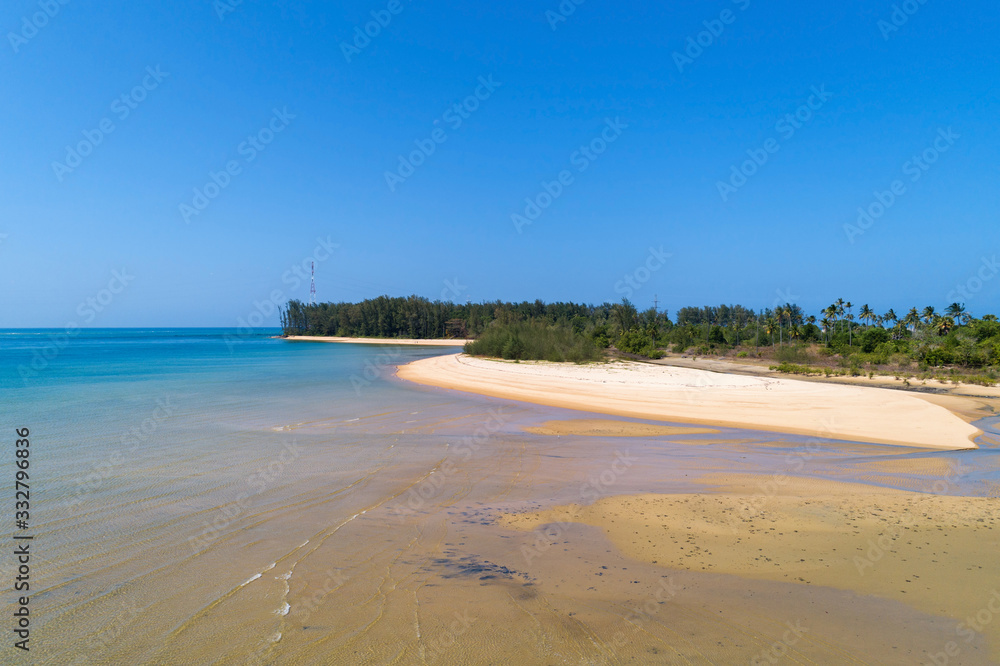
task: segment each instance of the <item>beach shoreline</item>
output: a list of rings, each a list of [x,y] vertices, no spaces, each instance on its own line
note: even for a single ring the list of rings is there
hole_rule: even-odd
[[[923,395],[892,389],[796,380],[777,376],[749,376],[670,366],[620,361],[602,364],[580,365],[537,362],[513,363],[451,354],[417,361],[398,367],[397,377],[419,384],[532,403],[626,417],[768,431],[833,439],[924,448],[957,450],[978,448],[973,440],[983,433],[968,422],[973,419]]]
[[[313,342],[359,344],[417,346],[436,346],[461,347],[471,340],[459,339],[407,339],[385,338],[363,338],[328,336],[276,336],[276,338],[295,342]]]

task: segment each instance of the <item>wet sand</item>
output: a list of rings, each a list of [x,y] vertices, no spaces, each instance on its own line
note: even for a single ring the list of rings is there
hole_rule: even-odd
[[[954,618],[961,645],[974,636],[975,618],[982,610],[1000,615],[1000,581],[991,555],[1000,549],[1000,499],[927,495],[838,482],[789,478],[768,487],[752,477],[715,473],[704,480],[716,486],[711,493],[621,496],[604,498],[588,506],[573,505],[507,517],[503,523],[530,531],[546,525],[579,522],[600,528],[621,551],[634,559],[666,567],[729,574],[747,578],[830,587],[899,601],[928,613]],[[981,623],[992,644],[1000,646],[1000,621]]]
[[[759,662],[886,664],[924,663],[954,641],[961,654],[949,664],[989,664],[990,630],[958,635],[963,596],[976,576],[980,595],[990,592],[1000,571],[991,553],[993,524],[954,512],[947,503],[915,507],[936,525],[913,533],[912,551],[887,554],[863,575],[901,584],[895,568],[902,557],[943,567],[940,577],[914,570],[929,590],[907,592],[942,597],[939,609],[881,590],[862,592],[829,577],[821,533],[803,545],[779,540],[756,546],[792,569],[797,547],[817,556],[816,571],[796,570],[806,582],[710,559],[727,543],[700,522],[775,484],[782,488],[751,522],[737,524],[742,539],[769,537],[777,522],[813,527],[799,505],[818,489],[844,544],[844,561],[828,569],[849,572],[858,542],[913,513],[911,505],[877,498],[886,520],[864,517],[864,499],[902,493],[835,483],[844,493],[829,491],[823,480],[855,481],[867,472],[896,487],[933,487],[954,462],[963,465],[944,490],[950,494],[976,494],[998,477],[1000,462],[992,449],[950,451],[828,440],[720,427],[695,427],[501,400],[387,379],[353,399],[354,391],[309,408],[310,419],[281,420],[285,405],[259,416],[235,402],[229,420],[200,412],[198,402],[177,405],[197,420],[164,425],[133,475],[103,481],[122,490],[47,517],[44,557],[67,550],[38,568],[39,650],[31,658],[37,664],[176,663],[291,665],[318,663],[479,664],[721,664]],[[662,556],[630,534],[608,531],[599,513],[616,503],[631,512],[629,528],[664,548]],[[526,521],[570,504],[591,508],[586,522],[508,523],[510,516]],[[963,571],[969,544],[982,537],[980,570]],[[187,441],[204,436],[203,418],[220,434],[193,455]],[[690,540],[712,556],[684,557]],[[963,557],[953,561],[948,536],[954,532]],[[676,544],[656,532],[681,534]]]
[[[525,427],[523,431],[535,434],[560,436],[565,435],[578,435],[598,437],[643,437],[694,434],[719,434],[720,430],[708,428],[690,428],[604,419],[569,419],[548,421],[538,426]]]
[[[625,362],[579,365],[538,362],[515,363],[481,359],[459,354],[424,359],[400,367],[397,376],[416,383],[551,406],[581,409],[622,416],[736,427],[748,427],[828,438],[944,449],[976,448],[972,439],[982,432],[943,407],[902,391],[775,378],[725,374],[692,369]]]

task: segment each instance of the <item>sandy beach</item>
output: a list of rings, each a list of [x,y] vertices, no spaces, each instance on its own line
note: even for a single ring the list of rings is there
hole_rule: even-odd
[[[362,344],[387,345],[426,346],[439,346],[462,347],[471,340],[459,339],[427,339],[361,338],[326,336],[285,336],[281,339],[297,342],[316,342]]]
[[[736,474],[711,474],[702,479],[716,489],[710,494],[648,494],[607,497],[588,506],[572,505],[505,517],[502,523],[521,530],[552,530],[574,522],[599,527],[622,552],[636,560],[673,569],[737,575],[743,579],[767,580],[840,589],[900,601],[930,614],[955,618],[958,654],[977,630],[989,636],[996,658],[1000,627],[986,620],[1000,604],[997,581],[984,570],[984,553],[995,552],[1000,545],[996,516],[997,498],[956,497],[905,492],[851,483],[785,477],[780,484],[766,482],[770,479]]]
[[[774,377],[726,374],[704,370],[619,361],[605,364],[576,365],[535,362],[518,363],[487,360],[456,354],[420,360],[398,368],[398,377],[421,384],[546,405],[637,418],[757,429],[835,439],[939,449],[976,449],[973,439],[981,432],[948,409],[916,394],[882,388],[803,381]]]

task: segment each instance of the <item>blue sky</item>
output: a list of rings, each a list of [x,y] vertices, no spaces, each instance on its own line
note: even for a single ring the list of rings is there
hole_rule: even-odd
[[[320,300],[357,300],[382,294],[464,299],[616,301],[629,293],[637,306],[669,308],[726,302],[758,307],[789,299],[814,312],[840,297],[878,309],[947,305],[959,284],[974,315],[996,310],[1000,281],[980,270],[998,251],[1000,74],[997,3],[985,2],[891,2],[811,3],[751,0],[673,3],[516,1],[498,4],[375,0],[340,2],[206,0],[144,3],[10,0],[0,10],[0,70],[6,94],[0,96],[0,326],[233,326],[274,299],[308,298],[308,285],[291,268],[316,258]],[[859,207],[877,212],[883,213],[858,227]]]

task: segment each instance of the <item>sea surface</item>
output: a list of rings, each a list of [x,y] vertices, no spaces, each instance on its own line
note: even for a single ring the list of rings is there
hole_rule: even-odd
[[[761,474],[807,472],[826,479],[858,480],[869,461],[904,455],[956,459],[949,454],[842,441],[809,453],[791,470],[788,456],[803,455],[806,439],[725,428],[720,434],[631,438],[532,435],[521,429],[550,420],[599,416],[412,385],[394,377],[395,365],[456,350],[448,348],[302,343],[272,338],[279,331],[215,329],[88,329],[77,331],[0,329],[0,470],[5,488],[13,487],[15,428],[30,428],[30,519],[23,530],[14,524],[12,493],[5,493],[0,570],[6,603],[14,600],[13,534],[31,535],[31,664],[745,663],[780,638],[790,611],[830,624],[865,647],[868,663],[907,663],[877,647],[886,628],[914,627],[913,650],[935,648],[955,623],[926,617],[900,604],[833,591],[659,568],[628,561],[595,528],[559,525],[546,536],[502,529],[495,521],[501,514],[589,500],[613,494],[704,491],[701,475],[736,470]],[[959,472],[949,478],[948,493],[987,494],[996,477],[980,477],[958,464]],[[929,492],[934,478],[884,472],[866,482]],[[844,655],[817,644],[800,652],[816,663],[836,663]],[[661,608],[667,580],[692,592]]]

